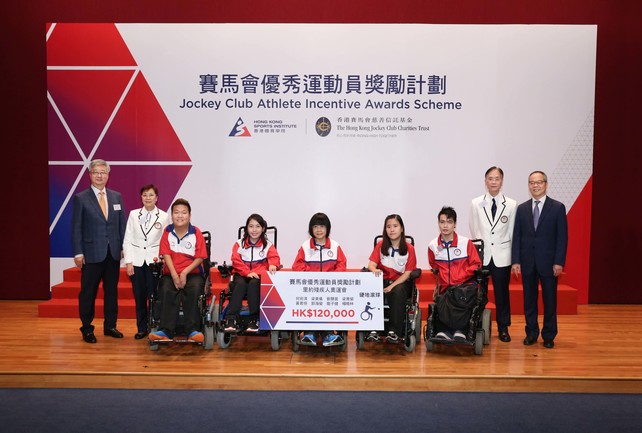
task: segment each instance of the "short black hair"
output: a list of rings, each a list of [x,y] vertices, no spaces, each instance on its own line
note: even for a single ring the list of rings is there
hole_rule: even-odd
[[[457,221],[457,214],[453,207],[447,206],[443,206],[438,215],[438,222],[442,214],[443,215],[448,219],[452,219],[455,224]]]
[[[314,237],[313,230],[313,226],[318,225],[325,226],[327,231],[326,236],[329,237],[331,229],[331,223],[328,217],[325,213],[318,212],[313,215],[310,220],[309,224],[309,228],[308,232],[311,237]]]
[[[158,195],[158,188],[153,184],[148,184],[143,186],[142,185],[140,192],[141,195],[146,191],[151,189],[152,190],[154,191],[155,195],[159,196]]]
[[[181,198],[179,198],[175,200],[172,205],[171,208],[172,214],[173,212],[173,211],[176,206],[183,205],[187,207],[188,209],[188,211],[191,215],[191,206],[189,202],[185,199]]]

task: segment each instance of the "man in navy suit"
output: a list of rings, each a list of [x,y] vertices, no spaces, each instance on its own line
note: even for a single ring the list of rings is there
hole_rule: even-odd
[[[72,245],[75,265],[81,269],[81,286],[79,296],[79,313],[82,324],[81,332],[86,343],[96,343],[93,322],[95,311],[95,301],[99,284],[102,279],[104,295],[104,335],[122,339],[123,335],[116,327],[118,308],[117,291],[124,234],[126,225],[125,214],[120,193],[110,190],[105,187],[109,177],[110,168],[106,161],[98,159],[91,162],[88,169],[91,187],[75,195],[73,203],[72,232]]]
[[[544,309],[544,320],[541,334],[546,348],[553,348],[557,331],[557,291],[558,277],[562,272],[566,257],[568,234],[566,211],[564,204],[546,196],[547,186],[547,175],[541,171],[535,171],[529,175],[529,188],[532,199],[520,204],[517,209],[512,245],[512,271],[518,277],[522,275],[524,295],[524,307],[526,323],[526,334],[524,345],[535,344],[540,333],[538,321],[538,280],[541,284]]]

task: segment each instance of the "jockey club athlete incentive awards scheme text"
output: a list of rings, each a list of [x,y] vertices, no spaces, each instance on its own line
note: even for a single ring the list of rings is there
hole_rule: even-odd
[[[413,100],[404,98],[380,101],[369,98],[365,101],[351,100],[345,98],[324,100],[320,99],[306,98],[299,100],[289,96],[285,98],[276,97],[260,98],[257,102],[250,99],[247,95],[256,95],[258,90],[265,95],[291,94],[317,95],[321,98],[329,95],[352,94],[356,96],[369,95],[377,95],[383,97],[396,97],[400,95],[430,95],[437,96],[446,94],[446,76],[400,75],[366,75],[362,81],[360,75],[350,75],[345,79],[337,75],[264,75],[262,79],[251,74],[240,77],[235,74],[200,75],[200,94],[210,93],[221,95],[244,93],[245,97],[229,97],[224,99],[207,99],[203,97],[195,99],[183,98],[179,105],[180,109],[250,109],[254,108],[277,109],[375,109],[462,110],[461,101],[436,101],[417,98]]]

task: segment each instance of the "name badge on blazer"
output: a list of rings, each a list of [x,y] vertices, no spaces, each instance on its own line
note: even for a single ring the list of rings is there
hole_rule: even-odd
[[[114,204],[113,206],[113,210],[116,211],[120,211],[121,209],[121,205],[119,204]]]

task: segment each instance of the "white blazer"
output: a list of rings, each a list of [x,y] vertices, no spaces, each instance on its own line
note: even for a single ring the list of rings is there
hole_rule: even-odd
[[[500,192],[495,199],[497,207],[495,218],[493,219],[491,210],[493,197],[489,194],[485,194],[472,200],[470,208],[470,213],[469,222],[471,239],[478,239],[480,238],[484,240],[484,253],[483,264],[488,265],[492,257],[495,266],[502,267],[511,266],[511,254],[512,238],[515,221],[516,209],[517,205],[516,201],[505,196]]]
[[[130,212],[125,231],[123,246],[125,264],[131,263],[135,266],[139,267],[146,263],[151,265],[154,261],[154,258],[158,258],[160,241],[164,230],[169,223],[169,218],[167,213],[161,210],[156,207],[151,213],[151,218],[146,230],[145,228],[144,213],[144,208],[137,209]]]

